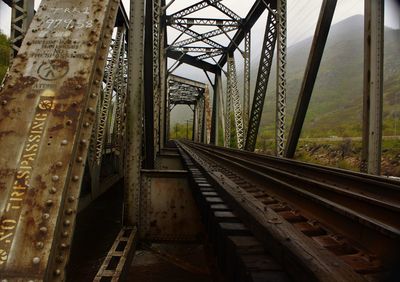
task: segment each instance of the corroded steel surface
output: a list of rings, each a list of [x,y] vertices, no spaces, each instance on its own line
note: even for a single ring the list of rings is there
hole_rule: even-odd
[[[50,280],[63,279],[64,268],[68,259],[69,247],[73,232],[77,204],[88,144],[93,123],[99,88],[102,79],[106,52],[110,41],[118,6],[118,1],[73,1],[43,0],[36,14],[19,52],[13,63],[10,74],[0,95],[0,146],[2,150],[0,158],[0,221],[0,278],[13,280],[22,279]]]

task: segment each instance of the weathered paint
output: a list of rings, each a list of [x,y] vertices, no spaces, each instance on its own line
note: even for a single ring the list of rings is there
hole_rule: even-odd
[[[4,279],[30,279],[43,280],[64,279],[63,271],[68,258],[69,248],[72,237],[78,196],[92,127],[99,88],[102,79],[106,52],[109,46],[119,1],[77,1],[43,0],[36,14],[19,52],[14,61],[4,88],[0,94],[0,146],[2,150],[0,157],[0,249],[0,277]]]
[[[182,240],[187,241],[196,239],[201,231],[200,217],[191,192],[187,176],[187,171],[183,170],[142,170],[142,211],[143,215],[142,228],[142,235],[145,239],[152,240],[168,240],[177,241]]]

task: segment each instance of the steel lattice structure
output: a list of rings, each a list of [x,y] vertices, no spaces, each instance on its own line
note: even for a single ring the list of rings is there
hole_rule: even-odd
[[[262,113],[267,89],[270,72],[272,64],[272,60],[274,51],[277,34],[276,25],[276,17],[273,12],[269,12],[267,21],[263,46],[255,89],[255,93],[253,99],[253,103],[250,116],[249,123],[247,130],[247,135],[245,149],[250,151],[254,151],[260,123]]]
[[[129,20],[120,1],[44,0],[33,17],[33,0],[5,1],[12,8],[11,37],[14,61],[0,91],[0,147],[5,148],[0,159],[1,180],[0,187],[0,275],[2,279],[34,281],[64,281],[77,213],[113,185],[123,179],[124,193],[124,225],[146,240],[151,223],[149,216],[152,187],[147,174],[159,173],[161,156],[169,139],[170,112],[175,105],[189,105],[193,112],[193,141],[231,146],[235,138],[239,149],[255,151],[275,47],[277,45],[276,139],[276,155],[292,159],[295,153],[323,53],[336,5],[336,0],[324,0],[321,9],[303,81],[289,133],[285,132],[286,114],[287,0],[255,0],[244,19],[219,0],[203,0],[169,15],[165,0],[131,0]],[[364,116],[362,169],[372,174],[380,174],[380,156],[382,129],[384,1],[366,0],[365,19]],[[256,83],[252,102],[250,90],[251,29],[264,12],[267,18]],[[209,84],[174,75],[174,71],[185,63],[205,72]],[[243,98],[240,94],[234,52],[240,52],[243,57]],[[223,13],[225,18],[196,17],[196,12],[211,8]],[[168,40],[167,27],[177,30],[181,33],[170,44]],[[217,150],[251,155],[236,149],[221,148]],[[227,79],[226,93],[223,93],[223,72]],[[102,176],[102,167],[113,172],[108,176]],[[220,35],[225,35],[229,43],[220,42]],[[172,66],[168,66],[168,58],[177,60]],[[203,32],[194,31],[197,26],[208,30]],[[214,91],[210,102],[209,83]],[[190,38],[180,40],[184,34]],[[237,137],[231,136],[234,128]]]
[[[286,110],[286,76],[287,54],[287,7],[286,0],[278,0],[277,15],[277,82],[276,105],[276,154],[279,156],[283,156],[285,147],[285,132]]]
[[[242,149],[244,145],[244,134],[243,121],[242,110],[240,100],[238,87],[237,82],[237,76],[236,71],[235,60],[233,55],[228,55],[228,61],[227,70],[228,68],[227,77],[228,75],[227,81],[228,85],[227,88],[229,92],[227,95],[231,101],[227,102],[227,114],[229,117],[231,110],[231,102],[233,102],[233,106],[235,125],[236,132],[237,148]]]

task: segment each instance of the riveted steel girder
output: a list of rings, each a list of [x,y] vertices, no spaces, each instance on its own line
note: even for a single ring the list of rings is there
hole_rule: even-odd
[[[208,44],[212,46],[218,48],[222,48],[216,46],[222,46],[220,45],[216,45],[213,40],[212,42],[214,43],[210,44],[209,43],[208,39],[237,29],[239,27],[231,26],[220,26],[220,28],[201,34],[193,34],[193,37],[174,43],[174,46],[178,46],[180,47],[188,45],[196,42],[203,41]],[[172,26],[174,27],[178,27],[183,33],[183,29],[179,28],[179,26],[175,25]]]
[[[383,98],[383,89],[384,35],[384,0],[378,0],[374,1],[369,0],[365,1],[364,34],[364,80],[363,115],[363,143],[361,167],[361,172],[367,172],[371,174],[380,175],[381,171],[382,126]]]
[[[338,0],[324,0],[322,4],[320,13],[308,60],[306,67],[305,73],[297,102],[296,107],[286,145],[285,150],[285,157],[293,158],[295,153],[298,142],[311,97],[313,89],[318,72],[331,24],[337,1]]]
[[[226,26],[239,27],[241,23],[235,20],[222,19],[202,18],[176,18],[168,17],[167,19],[167,23],[168,25],[172,25],[176,24],[190,26],[196,25],[203,26],[221,26],[228,27]]]
[[[22,42],[34,15],[34,0],[14,0],[10,2],[12,10],[11,17],[11,32],[10,36],[11,46],[12,51],[11,54],[11,60],[16,56],[22,43]]]
[[[276,141],[276,155],[281,157],[284,155],[285,137],[286,105],[286,80],[287,48],[287,7],[286,0],[277,0],[278,4],[277,11],[277,74],[276,101],[276,131],[275,135]]]
[[[250,151],[254,151],[256,144],[257,137],[262,114],[265,99],[273,57],[276,39],[276,19],[273,13],[269,12],[266,27],[263,46],[261,54],[255,90],[248,128],[247,129],[247,135],[245,149]]]
[[[181,18],[188,15],[203,9],[207,7],[211,4],[222,1],[223,0],[204,0],[197,3],[183,9],[169,16],[172,18]]]
[[[228,73],[228,83],[229,87],[228,88],[230,92],[228,95],[232,98],[233,106],[235,125],[236,131],[237,147],[242,150],[244,146],[244,133],[243,122],[242,109],[239,94],[237,82],[237,76],[236,71],[235,60],[233,54],[228,56],[228,67],[227,65]],[[227,114],[231,110],[227,108]]]
[[[0,93],[2,104],[0,112],[0,146],[4,149],[0,161],[0,168],[3,172],[0,193],[1,202],[0,215],[1,220],[0,231],[4,240],[0,240],[1,257],[0,270],[2,280],[31,280],[62,281],[64,277],[64,269],[68,261],[69,251],[74,230],[75,220],[90,136],[95,119],[95,111],[112,31],[115,22],[119,1],[76,1],[43,0],[27,33],[11,68],[12,75],[6,79],[4,88]],[[70,16],[67,11],[76,11]]]

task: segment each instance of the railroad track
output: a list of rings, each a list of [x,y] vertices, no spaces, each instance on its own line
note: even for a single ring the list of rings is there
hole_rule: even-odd
[[[281,246],[274,254],[280,256],[283,248],[285,254],[295,256],[298,264],[314,274],[317,280],[325,280],[332,274],[336,281],[345,281],[382,280],[396,261],[400,244],[400,190],[398,182],[388,179],[336,169],[329,168],[227,148],[188,142],[178,143],[222,190],[224,195],[232,202],[258,238],[273,238],[275,243],[265,242],[272,249],[277,241]]]

